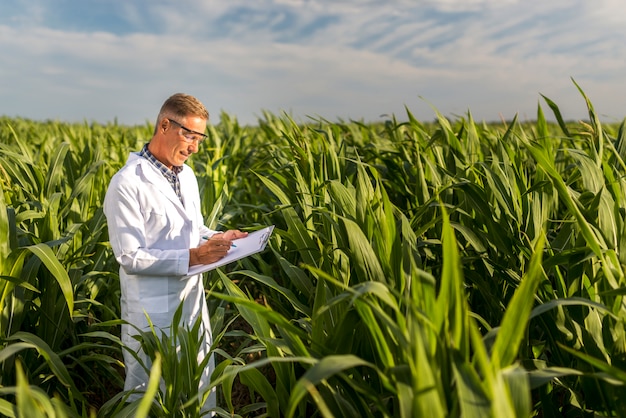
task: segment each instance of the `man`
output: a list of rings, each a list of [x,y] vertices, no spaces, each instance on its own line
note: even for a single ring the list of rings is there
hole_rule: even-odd
[[[197,319],[201,319],[205,345],[198,355],[199,362],[208,354],[212,339],[204,288],[201,275],[185,277],[190,266],[215,262],[225,256],[234,240],[248,235],[235,229],[220,233],[209,229],[203,224],[197,180],[192,170],[185,162],[198,148],[205,137],[204,133],[209,116],[203,104],[194,97],[184,94],[175,94],[166,100],[160,110],[152,138],[140,152],[131,153],[124,167],[113,176],[104,200],[104,210],[108,223],[110,242],[116,259],[120,265],[121,305],[121,318],[142,330],[147,330],[147,313],[156,328],[165,329],[170,326],[173,314],[182,301],[183,307],[183,326],[191,327]],[[124,351],[126,371],[125,390],[145,390],[149,375],[131,354]],[[145,358],[136,339],[131,337],[138,332],[130,325],[122,325],[122,342]],[[199,389],[201,396],[208,388],[210,374],[215,366],[210,360]],[[213,390],[202,410],[215,407],[215,391]]]

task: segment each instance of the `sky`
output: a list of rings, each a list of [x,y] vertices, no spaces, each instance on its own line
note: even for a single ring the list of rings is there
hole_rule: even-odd
[[[535,120],[539,104],[549,119],[553,116],[542,95],[555,102],[566,120],[586,119],[588,115],[585,101],[576,84],[584,91],[603,122],[621,122],[626,114],[626,2],[616,0],[224,0],[0,0],[0,114],[4,116],[43,120],[132,124],[153,123],[163,101],[173,93],[182,92],[197,96],[209,110],[211,123],[218,123],[223,112],[243,124],[257,124],[266,112],[278,115],[287,114],[299,122],[314,120],[375,122],[393,117],[406,120],[407,109],[420,121],[434,120],[437,111],[452,119],[469,115],[480,121],[509,120],[516,116],[523,121]]]

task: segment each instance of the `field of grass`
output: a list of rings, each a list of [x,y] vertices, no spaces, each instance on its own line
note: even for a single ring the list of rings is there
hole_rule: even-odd
[[[265,113],[256,126],[242,126],[226,113],[209,130],[209,138],[189,161],[198,175],[207,225],[217,229],[277,226],[265,252],[206,274],[206,289],[213,322],[217,368],[212,380],[218,389],[220,416],[317,417],[535,417],[626,416],[626,274],[626,124],[602,124],[584,93],[580,92],[589,109],[589,119],[569,122],[548,97],[532,122],[479,123],[469,113],[452,121],[439,114],[434,121],[420,122],[410,112],[378,124],[319,120],[297,123],[287,116]],[[0,117],[0,415],[12,417],[199,417],[193,380],[197,370],[184,359],[195,358],[194,330],[182,329],[166,338],[156,330],[141,336],[153,360],[150,388],[142,400],[126,404],[123,383],[122,343],[119,339],[119,281],[101,205],[110,177],[151,135],[153,127],[45,122]],[[545,109],[557,123],[547,123]],[[175,341],[184,342],[178,354]]]

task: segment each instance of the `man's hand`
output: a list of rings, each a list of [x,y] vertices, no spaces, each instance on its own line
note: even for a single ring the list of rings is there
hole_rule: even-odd
[[[224,234],[216,234],[209,239],[197,248],[191,248],[190,251],[189,265],[191,266],[199,264],[209,264],[217,261],[224,257],[232,245],[232,240],[224,238]]]
[[[233,240],[247,236],[249,233],[236,230],[229,230],[223,233],[218,233],[214,235],[209,239],[198,247],[190,249],[189,266],[200,264],[209,264],[217,261],[224,257],[232,245]]]
[[[248,232],[244,232],[237,230],[228,230],[222,234],[224,239],[236,240],[237,239],[242,238],[248,235]]]

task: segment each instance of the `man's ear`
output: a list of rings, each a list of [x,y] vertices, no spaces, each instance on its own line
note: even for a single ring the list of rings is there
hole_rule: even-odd
[[[167,130],[170,124],[169,120],[167,118],[163,118],[161,121],[160,126],[163,133]]]

